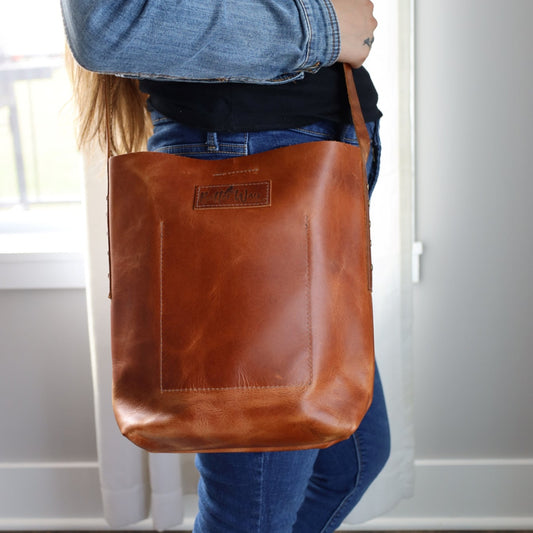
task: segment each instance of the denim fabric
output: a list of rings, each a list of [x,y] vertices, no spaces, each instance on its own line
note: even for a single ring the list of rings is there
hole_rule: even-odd
[[[322,66],[332,65],[338,57],[340,46],[338,22],[330,0],[232,0],[201,2],[194,0],[161,0],[149,2],[145,0],[116,0],[112,2],[93,0],[61,0],[65,28],[70,47],[77,61],[88,70],[141,78],[208,81],[236,81],[252,83],[278,83],[302,77],[304,71],[315,71]]]
[[[376,368],[373,400],[370,408],[356,432],[346,440],[323,450],[309,450],[278,452],[236,453],[210,453],[197,455],[196,464],[200,474],[199,493],[199,510],[193,533],[332,533],[355,506],[387,461],[390,451],[390,437],[387,413],[379,373]],[[317,140],[336,140],[356,144],[354,127],[327,122],[320,122],[298,129],[239,133],[207,132],[179,124],[153,111],[154,133],[149,142],[149,150],[205,159],[219,159],[250,154],[289,145]],[[371,155],[367,164],[369,187],[374,187],[379,169],[380,144],[378,123],[367,124],[372,142]]]
[[[387,414],[379,374],[376,370],[373,402],[357,431],[348,439],[323,450],[311,450],[276,452],[197,454],[196,464],[201,476],[198,490],[199,498],[199,512],[195,522],[194,533],[331,533],[335,531],[358,502],[386,463],[390,452],[390,438]]]

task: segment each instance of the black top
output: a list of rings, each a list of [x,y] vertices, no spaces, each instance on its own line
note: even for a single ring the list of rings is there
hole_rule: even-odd
[[[187,125],[209,131],[257,131],[298,127],[322,120],[328,120],[345,123],[351,122],[343,69],[341,64],[336,64],[331,67],[324,68],[313,74],[306,74],[303,79],[285,84],[265,85],[234,83],[206,83],[141,80],[139,89],[150,95],[149,104],[162,114]],[[361,105],[363,115],[366,122],[374,121],[382,116],[377,106],[378,96],[368,72],[364,68],[354,69],[354,78]]]

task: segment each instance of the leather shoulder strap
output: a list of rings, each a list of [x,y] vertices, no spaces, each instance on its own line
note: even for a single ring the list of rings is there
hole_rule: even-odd
[[[344,63],[344,71],[349,102],[351,111],[352,119],[361,151],[364,166],[366,169],[366,164],[370,151],[370,140],[369,136],[362,113],[359,100],[355,86],[352,69],[350,65]]]

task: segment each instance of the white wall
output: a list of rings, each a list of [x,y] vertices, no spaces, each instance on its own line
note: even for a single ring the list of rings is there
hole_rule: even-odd
[[[533,527],[533,298],[533,253],[531,200],[533,196],[532,148],[533,90],[532,32],[533,4],[530,0],[420,0],[416,1],[416,238],[424,243],[421,283],[414,288],[415,333],[417,484],[414,500],[396,510],[397,514],[412,514],[428,527]]]
[[[101,516],[96,458],[95,432],[85,298],[85,290],[0,290],[0,529],[39,529],[58,524],[57,519],[65,520]]]
[[[484,0],[425,0],[417,2],[417,238],[424,242],[423,281],[416,289],[416,348],[419,397],[426,399],[418,405],[418,452],[420,457],[479,458],[533,458],[533,318],[533,213],[533,101],[533,2],[527,0],[488,1]]]
[[[533,0],[417,0],[416,5],[416,235],[424,244],[421,283],[414,288],[415,333],[417,480],[415,498],[405,502],[386,517],[363,528],[533,528],[533,351],[533,257],[531,200],[533,196],[532,101]],[[0,529],[81,528],[97,529],[101,515],[98,487],[84,292],[78,290],[0,291]]]

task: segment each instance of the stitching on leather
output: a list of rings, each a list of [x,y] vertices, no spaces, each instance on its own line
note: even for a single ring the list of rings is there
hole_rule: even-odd
[[[306,273],[307,281],[306,279],[307,295],[307,319],[308,341],[308,358],[309,378],[307,385],[311,384],[313,379],[313,357],[312,328],[311,281],[311,262],[310,258],[311,250],[311,233],[309,216],[305,215],[306,241]]]
[[[238,174],[252,173],[256,173],[259,172],[259,168],[253,168],[251,169],[243,170],[218,173],[213,174],[213,176],[222,176]]]
[[[292,385],[265,385],[261,386],[257,385],[242,386],[222,387],[215,387],[195,388],[195,387],[171,389],[162,389],[162,392],[198,392],[221,391],[240,390],[245,391],[249,390],[280,389],[304,389],[310,385],[310,381],[304,383]]]
[[[244,146],[239,143],[232,144],[226,143],[219,143],[219,150],[215,152],[208,152],[205,148],[203,144],[189,144],[191,145],[182,144],[163,146],[154,150],[154,152],[165,153],[182,156],[184,157],[195,158],[216,155],[222,155],[239,156],[246,155],[246,146]]]
[[[163,244],[164,240],[164,222],[162,219],[160,222],[160,389],[162,393],[164,391],[163,386],[163,303],[164,305],[163,296],[163,281],[164,259],[164,248]]]

